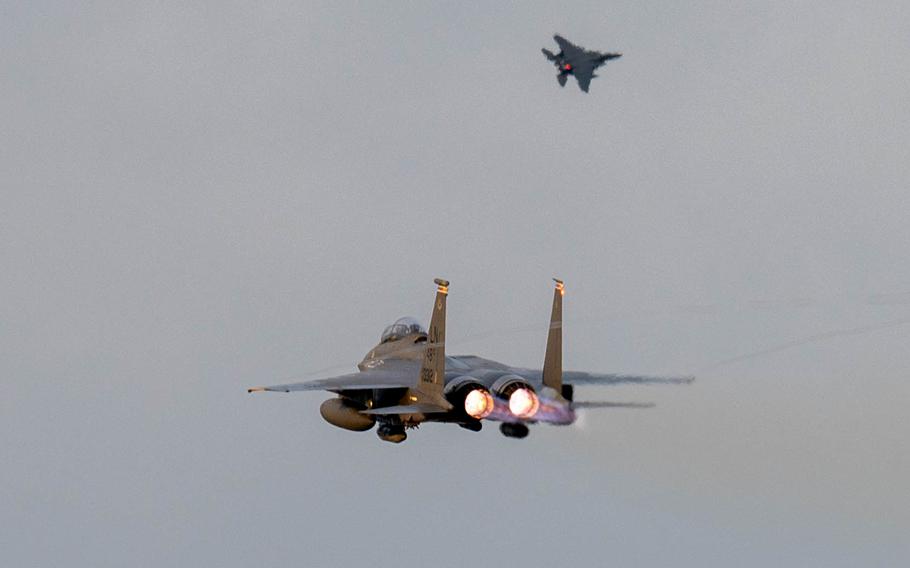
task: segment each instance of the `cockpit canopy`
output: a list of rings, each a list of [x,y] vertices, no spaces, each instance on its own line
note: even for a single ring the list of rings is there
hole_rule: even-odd
[[[381,336],[381,343],[384,343],[397,340],[408,335],[416,333],[426,333],[426,331],[420,323],[415,319],[411,317],[401,317],[392,324],[386,327]]]

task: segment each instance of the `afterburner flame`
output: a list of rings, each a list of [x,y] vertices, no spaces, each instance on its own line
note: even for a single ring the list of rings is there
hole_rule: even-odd
[[[476,419],[482,419],[490,415],[494,408],[494,400],[491,394],[484,389],[474,389],[465,397],[464,404],[465,413]]]
[[[511,395],[509,399],[509,408],[511,413],[515,416],[521,418],[530,418],[535,415],[539,407],[539,400],[536,394],[531,390],[524,388],[517,388]]]

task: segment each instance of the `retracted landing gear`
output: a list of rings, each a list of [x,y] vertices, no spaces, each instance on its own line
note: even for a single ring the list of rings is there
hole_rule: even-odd
[[[401,424],[387,423],[383,423],[378,427],[377,434],[379,438],[385,441],[395,443],[400,443],[407,439],[407,435],[405,431],[405,427]]]
[[[505,422],[500,425],[500,431],[504,436],[508,437],[521,439],[527,437],[529,433],[529,429],[525,424],[519,423],[505,423]]]
[[[459,426],[470,431],[477,432],[481,431],[483,425],[480,420],[471,420],[473,421],[459,423]]]

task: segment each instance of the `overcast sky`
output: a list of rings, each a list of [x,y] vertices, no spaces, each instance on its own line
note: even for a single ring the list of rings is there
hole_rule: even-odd
[[[455,3],[31,2],[0,3],[0,564],[12,566],[555,565],[806,566],[906,565],[910,559],[910,349],[910,10],[905,2],[807,2],[735,7],[730,2]],[[427,424],[399,446],[330,426],[318,416],[324,393],[246,395],[249,386],[350,371],[395,317],[429,318],[436,276],[450,279],[448,349],[532,367],[542,364],[553,275],[567,281],[565,365],[581,371],[696,374],[693,386],[579,388],[578,399],[655,402],[656,408],[590,411],[573,427],[535,427],[526,441],[504,439],[493,426],[479,433]],[[625,53],[600,70],[587,95],[571,82],[561,90],[539,48],[554,49],[554,31],[591,48]]]

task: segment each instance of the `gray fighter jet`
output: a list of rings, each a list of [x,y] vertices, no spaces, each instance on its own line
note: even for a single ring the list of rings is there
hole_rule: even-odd
[[[560,49],[559,53],[555,54],[544,48],[541,50],[547,59],[554,63],[559,71],[557,78],[560,86],[565,86],[568,75],[575,76],[581,90],[587,93],[592,79],[597,76],[593,72],[608,60],[621,57],[622,53],[603,53],[587,50],[570,42],[557,34],[553,36]]]
[[[267,391],[283,392],[321,390],[334,392],[337,396],[323,402],[320,408],[321,416],[332,425],[352,431],[366,431],[378,424],[377,434],[382,440],[398,443],[407,439],[406,429],[415,428],[424,422],[454,423],[469,430],[479,431],[484,420],[501,421],[500,430],[506,437],[523,438],[529,434],[528,424],[539,422],[560,425],[573,424],[578,408],[637,407],[654,406],[646,403],[600,402],[575,402],[574,385],[647,384],[685,384],[693,381],[692,377],[659,377],[562,371],[562,302],[565,289],[563,282],[556,280],[547,345],[542,371],[515,367],[475,356],[445,356],[447,281],[436,278],[437,290],[428,333],[414,318],[401,318],[384,330],[379,344],[372,348],[358,365],[359,372],[335,377],[290,384],[249,388],[248,392]]]

